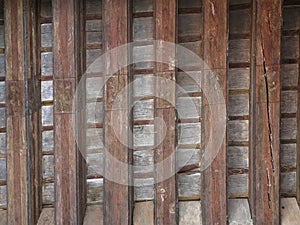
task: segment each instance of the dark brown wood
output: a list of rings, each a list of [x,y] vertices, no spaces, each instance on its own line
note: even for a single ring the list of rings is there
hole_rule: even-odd
[[[203,2],[203,34],[203,46],[203,59],[207,66],[204,70],[204,81],[203,85],[207,85],[209,78],[208,69],[211,69],[213,73],[217,76],[220,87],[226,100],[226,87],[227,65],[227,34],[228,30],[227,25],[227,21],[228,1],[218,0],[209,1],[205,0]],[[203,171],[201,191],[202,221],[204,225],[213,224],[226,224],[227,218],[226,172],[226,139],[225,137],[215,158],[209,167]],[[204,103],[204,132],[203,139],[206,143],[210,129],[219,129],[217,128],[210,127],[208,105]]]
[[[264,0],[254,2],[252,10],[253,17],[252,20],[252,54],[256,56],[251,58],[252,94],[252,98],[251,102],[252,106],[251,123],[252,146],[250,168],[250,198],[254,224],[280,224],[279,206],[280,202],[279,187],[279,182],[280,166],[279,162],[280,140],[279,134],[280,128],[280,49],[281,27],[281,1]]]
[[[73,100],[78,80],[81,76],[82,72],[82,58],[78,49],[82,48],[82,43],[81,39],[83,30],[81,28],[82,21],[80,22],[82,10],[82,1],[61,1],[53,0],[53,39],[54,73],[54,130],[55,150],[54,148],[55,160],[55,218],[56,224],[80,224],[83,222],[85,206],[85,191],[83,175],[85,177],[86,171],[82,154],[83,149],[79,150],[75,140],[75,134],[74,113],[72,109]]]
[[[8,224],[35,224],[39,217],[42,204],[41,199],[41,132],[40,128],[41,118],[40,105],[41,107],[40,94],[40,88],[39,60],[37,44],[38,40],[37,1],[5,1],[5,36],[6,50],[6,92],[7,112],[6,116],[7,130],[7,189],[9,190],[8,197]]]
[[[158,59],[169,60],[169,65],[167,64],[156,63],[155,68],[157,78],[156,81],[156,96],[160,96],[155,99],[154,112],[155,117],[162,119],[164,121],[165,127],[160,123],[155,125],[155,130],[156,134],[155,138],[155,142],[158,146],[154,153],[155,171],[155,201],[154,206],[155,220],[154,224],[158,225],[169,224],[178,224],[177,192],[176,187],[176,160],[175,156],[176,138],[176,125],[175,102],[175,85],[171,82],[175,82],[175,68],[172,64],[175,60],[175,50],[170,49],[170,52],[160,52],[157,50],[161,47],[156,45],[156,58]],[[155,40],[170,42],[175,44],[177,39],[176,21],[177,13],[177,6],[175,0],[155,0]],[[164,139],[159,144],[161,137]],[[166,101],[167,98],[169,102]]]
[[[133,196],[132,191],[132,173],[127,165],[132,164],[132,156],[131,147],[132,137],[130,133],[132,117],[128,105],[129,93],[129,89],[120,100],[121,105],[114,105],[114,101],[121,90],[128,85],[131,76],[130,67],[126,65],[128,61],[128,57],[131,53],[131,49],[125,49],[125,51],[117,50],[114,55],[107,52],[121,45],[123,45],[131,41],[132,28],[131,21],[131,0],[104,0],[102,9],[103,29],[103,46],[104,52],[110,55],[105,60],[105,77],[106,81],[104,91],[104,116],[105,120],[103,121],[105,132],[104,140],[105,150],[104,165],[105,169],[104,184],[104,201],[103,214],[104,212],[103,224],[127,225],[132,224]],[[125,66],[120,69],[119,65]],[[123,162],[123,166],[119,165]],[[113,158],[109,157],[110,154]]]

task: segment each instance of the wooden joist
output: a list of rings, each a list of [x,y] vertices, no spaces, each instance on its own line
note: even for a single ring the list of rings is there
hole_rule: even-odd
[[[176,179],[175,171],[176,165],[175,153],[176,141],[176,125],[175,102],[175,68],[172,62],[175,62],[175,49],[170,48],[167,52],[161,51],[162,46],[156,45],[155,48],[156,56],[157,60],[155,68],[156,82],[156,93],[154,118],[160,118],[164,123],[155,123],[155,130],[156,134],[155,139],[155,143],[157,147],[154,154],[155,170],[155,224],[159,225],[168,224],[178,224],[177,200]],[[155,40],[168,42],[176,44],[176,24],[177,8],[175,0],[155,0]],[[159,59],[165,60],[169,61],[169,65],[160,63],[158,63]]]
[[[7,109],[6,113],[7,133],[7,177],[8,199],[8,224],[15,225],[35,224],[37,222],[41,209],[42,204],[41,199],[41,137],[40,122],[41,124],[40,107],[41,103],[40,96],[40,83],[39,64],[38,47],[37,8],[37,2],[28,0],[26,1],[12,0],[14,1],[7,0],[5,3],[5,21],[6,87],[6,95]]]
[[[279,134],[280,128],[280,49],[281,27],[281,0],[264,0],[262,1],[253,1],[252,12],[252,17],[251,76],[251,136],[252,145],[250,156],[250,203],[254,224],[271,224],[275,225],[280,223],[279,212],[279,200],[280,196],[279,189],[279,184],[280,166],[279,162],[280,140]]]
[[[203,60],[206,65],[203,71],[203,84],[204,86],[209,84],[210,76],[211,71],[216,76],[221,90],[220,90],[226,100],[226,87],[227,65],[227,31],[227,20],[228,2],[223,0],[203,0],[203,21],[204,25],[203,36]],[[202,182],[201,204],[202,208],[202,221],[204,225],[213,224],[226,224],[227,218],[227,206],[226,183],[226,134],[224,134],[224,139],[216,156],[208,168],[203,171]],[[206,103],[204,100],[204,132],[202,140],[206,140],[203,146],[207,145],[208,138],[211,129],[221,129],[214,127],[210,127],[209,110],[212,105],[207,104],[217,104],[215,103]]]
[[[104,163],[104,205],[103,210],[104,216],[104,220],[103,224],[127,225],[132,224],[132,209],[133,203],[132,186],[132,173],[129,169],[128,164],[131,164],[132,158],[132,154],[131,147],[132,137],[129,131],[131,128],[131,116],[128,98],[130,90],[126,91],[121,94],[122,89],[126,87],[130,81],[130,67],[126,65],[132,50],[122,48],[115,51],[112,55],[110,50],[114,49],[131,41],[131,27],[130,5],[132,4],[130,0],[104,0],[102,12],[103,24],[103,46],[104,52],[108,54],[105,60],[105,66],[104,77],[105,81],[104,94],[104,134],[105,132],[104,141],[105,154]],[[121,104],[115,105],[116,99],[119,94]],[[125,67],[119,68],[119,64]]]
[[[77,85],[77,79],[80,78],[82,72],[80,51],[76,50],[81,48],[81,38],[82,34],[81,23],[78,19],[83,10],[80,8],[83,2],[74,0],[69,1],[65,1],[53,0],[53,45],[54,67],[54,120],[55,162],[55,192],[56,197],[55,208],[55,218],[56,224],[73,224],[82,223],[85,209],[85,198],[81,197],[86,195],[85,190],[85,179],[82,179],[82,175],[86,173],[83,157],[81,153],[84,149],[80,152],[76,144],[75,137],[74,123],[73,118],[76,116],[72,110],[73,99],[75,94],[75,89]]]

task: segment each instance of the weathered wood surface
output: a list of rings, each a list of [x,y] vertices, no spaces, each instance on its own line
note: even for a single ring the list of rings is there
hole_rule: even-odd
[[[183,202],[179,202],[179,225],[202,225],[201,205],[201,202],[199,201],[181,201]]]
[[[55,224],[54,215],[55,211],[54,208],[44,208],[42,211],[39,219],[37,225],[53,225]]]
[[[279,141],[280,121],[280,57],[281,13],[281,0],[276,1],[264,0],[265,1],[254,2],[252,8],[252,50],[251,55],[256,54],[251,61],[252,67],[252,77],[253,81],[252,86],[252,113],[251,117],[253,126],[251,127],[252,143],[251,161],[250,186],[250,204],[252,209],[254,224],[280,224],[279,205],[280,205],[279,198],[279,177],[280,173],[279,156],[280,145]]]
[[[56,1],[52,1],[53,7],[53,48],[54,70],[54,96],[55,150],[55,184],[56,188],[55,205],[56,210],[55,217],[56,224],[71,224],[82,223],[85,210],[85,190],[84,186],[85,180],[80,176],[85,174],[85,169],[83,164],[82,155],[78,150],[75,140],[75,133],[73,121],[74,112],[72,112],[72,105],[77,81],[81,76],[82,70],[81,63],[82,57],[77,49],[82,47],[81,39],[82,35],[81,23],[82,1],[70,1],[64,2]]]
[[[0,210],[0,225],[7,225],[7,210]]]
[[[251,214],[249,204],[247,199],[229,199],[228,204],[228,221],[229,225],[252,225],[253,223],[252,219],[251,218]]]
[[[133,224],[136,225],[154,225],[154,203],[151,201],[147,201],[143,202],[139,202],[135,203],[135,205],[133,217]]]
[[[178,224],[178,213],[176,205],[177,200],[176,181],[176,168],[175,149],[176,145],[175,102],[175,84],[166,81],[175,81],[175,70],[174,66],[160,63],[155,63],[156,81],[156,95],[161,97],[155,99],[155,116],[163,120],[165,126],[159,122],[155,126],[155,142],[158,146],[155,152],[154,159],[156,164],[155,171],[155,224],[159,225],[166,224]],[[176,41],[176,0],[155,0],[155,26],[155,39],[175,43]],[[175,59],[175,48],[167,53],[157,51],[155,54],[156,60],[167,59],[171,64]],[[155,47],[159,49],[160,45]],[[167,99],[162,99],[168,97],[168,102]],[[163,140],[159,140],[163,137]]]
[[[228,20],[227,17],[228,5],[227,1],[214,0],[213,1],[203,0],[203,18],[204,22],[203,39],[203,59],[209,69],[211,69],[213,73],[217,75],[218,82],[226,100],[226,93],[227,55],[227,24]],[[201,195],[202,219],[203,224],[226,224],[227,218],[227,207],[226,200],[227,202],[226,185],[226,139],[225,137],[215,158],[206,170],[203,171],[202,180],[202,191]],[[209,120],[209,113],[208,106],[205,106],[204,113],[204,125],[205,123],[203,140],[206,142],[209,134],[209,129],[220,129],[213,127],[209,128],[210,123]],[[208,85],[209,75],[209,71],[204,70],[204,85]]]
[[[126,164],[131,164],[132,158],[132,153],[130,149],[132,140],[129,130],[131,127],[132,120],[128,103],[128,91],[121,100],[121,107],[116,107],[113,103],[119,93],[130,81],[128,78],[130,67],[126,67],[130,51],[121,52],[116,50],[115,54],[110,54],[105,60],[105,72],[107,80],[105,84],[104,97],[104,105],[105,119],[104,123],[105,135],[104,140],[106,153],[104,160],[105,167],[104,190],[104,224],[132,224],[133,199],[131,186],[132,184],[132,172]],[[130,14],[131,14],[130,7],[132,3],[130,0],[123,1],[113,0],[114,1],[104,0],[102,9],[103,21],[103,50],[107,53],[112,49],[131,41],[132,34],[130,32],[132,28]],[[119,65],[125,65],[125,67],[120,68]],[[119,165],[122,162],[124,166]],[[116,14],[118,17],[116,20]]]
[[[296,225],[299,223],[300,219],[300,209],[296,199],[294,198],[281,198],[281,224],[284,225]]]
[[[8,200],[8,224],[35,224],[38,219],[42,205],[41,190],[41,155],[40,148],[41,144],[40,115],[40,79],[38,71],[39,64],[37,48],[39,40],[38,36],[37,1],[5,1],[5,21],[6,87],[6,100],[7,104],[6,112],[7,136],[7,187],[9,191]],[[30,168],[28,167],[29,161],[30,157]],[[23,11],[26,6],[27,11]],[[27,34],[26,40],[24,34]]]
[[[92,206],[87,206],[86,213],[84,220],[83,225],[91,225],[95,224],[99,225],[103,225],[103,206],[101,205],[90,205]]]

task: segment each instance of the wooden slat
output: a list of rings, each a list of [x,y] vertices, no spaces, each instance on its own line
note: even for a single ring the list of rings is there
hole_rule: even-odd
[[[223,0],[212,0],[214,1],[204,0],[203,3],[203,13],[204,29],[203,31],[204,35],[203,44],[204,46],[203,59],[208,67],[204,71],[204,85],[208,85],[209,75],[209,68],[217,78],[221,89],[226,100],[226,92],[227,60],[227,29],[228,2]],[[202,182],[201,204],[202,208],[202,221],[204,225],[213,224],[226,224],[227,218],[227,205],[226,203],[227,199],[226,192],[226,139],[225,137],[215,158],[207,169],[203,171]],[[218,129],[220,128],[210,127],[208,106],[205,102],[204,115],[204,133],[203,137],[206,143],[210,129]]]
[[[280,168],[279,161],[280,139],[279,135],[280,127],[280,46],[281,24],[281,0],[265,0],[263,1],[254,1],[252,8],[252,49],[251,55],[256,55],[251,60],[251,74],[252,78],[251,87],[252,91],[251,98],[251,134],[250,173],[250,202],[254,224],[271,224],[275,225],[280,223],[279,212],[279,178]]]
[[[83,165],[82,156],[76,145],[74,133],[72,105],[77,81],[80,78],[82,66],[80,53],[76,50],[81,48],[81,33],[82,31],[79,19],[82,12],[82,1],[65,1],[53,0],[53,35],[54,79],[54,117],[55,163],[55,201],[55,218],[56,224],[73,224],[82,223],[84,214],[85,206],[84,198],[85,192],[82,175],[86,172]]]
[[[40,79],[38,71],[39,65],[37,46],[39,41],[36,15],[38,15],[36,1],[19,1],[5,1],[5,11],[6,75],[6,94],[7,110],[6,114],[7,132],[7,189],[9,190],[8,199],[8,224],[16,224],[20,225],[31,224],[35,224],[38,219],[42,205],[41,198],[41,135],[40,124],[41,120],[40,115]],[[30,163],[31,167],[27,167]],[[23,10],[26,6],[26,11]]]
[[[132,118],[128,106],[128,94],[129,90],[125,94],[124,98],[120,99],[122,107],[115,107],[113,103],[119,93],[130,81],[130,67],[126,66],[130,52],[117,50],[115,54],[111,54],[106,58],[105,67],[106,80],[104,91],[104,124],[105,134],[104,138],[105,150],[104,167],[105,165],[104,190],[104,206],[103,211],[104,215],[103,224],[127,225],[132,224],[133,196],[131,186],[132,182],[131,172],[125,164],[131,164],[132,158],[132,153],[130,149],[132,138],[129,131]],[[102,12],[103,17],[103,48],[106,53],[115,48],[131,41],[132,28],[131,21],[131,0],[104,0]],[[122,69],[118,65],[125,65]],[[126,143],[122,142],[123,139]],[[113,158],[109,157],[110,154]]]
[[[157,78],[156,81],[156,95],[161,97],[155,99],[155,104],[154,115],[164,121],[164,126],[160,123],[155,125],[155,130],[156,134],[154,143],[159,144],[154,154],[155,170],[155,206],[154,204],[155,222],[156,225],[171,224],[178,224],[178,213],[176,205],[177,200],[176,181],[175,168],[176,170],[175,148],[176,144],[175,103],[175,85],[171,82],[167,81],[175,81],[175,68],[171,65],[156,63],[155,68]],[[155,39],[175,43],[176,41],[176,19],[177,13],[175,0],[155,0]],[[170,61],[175,60],[175,47],[173,52],[171,49],[165,56],[165,52],[160,52],[157,50],[161,47],[157,45],[156,58]],[[168,96],[168,102],[161,99],[166,96]],[[161,136],[164,139],[160,142]],[[165,160],[169,157],[170,160]],[[161,167],[156,166],[161,164]]]

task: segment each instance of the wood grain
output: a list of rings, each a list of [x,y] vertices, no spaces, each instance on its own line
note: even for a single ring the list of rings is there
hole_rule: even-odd
[[[204,37],[203,42],[203,59],[209,69],[211,69],[217,76],[221,90],[225,95],[227,74],[227,45],[228,47],[227,38],[227,17],[228,5],[227,1],[215,0],[211,1],[205,0],[203,2]],[[227,207],[226,200],[227,202],[226,187],[226,142],[225,138],[214,160],[208,168],[203,172],[202,181],[201,205],[202,209],[202,221],[204,225],[213,224],[226,224],[227,218]],[[208,138],[209,129],[220,129],[218,128],[209,128],[209,112],[207,105],[204,110],[204,131],[203,140]],[[209,79],[207,71],[204,75],[204,85],[207,85]]]

